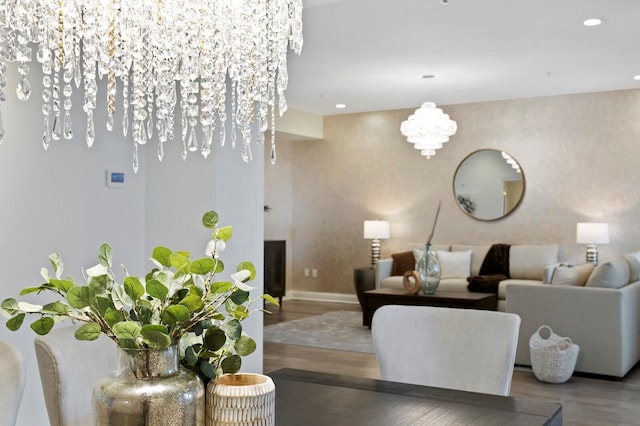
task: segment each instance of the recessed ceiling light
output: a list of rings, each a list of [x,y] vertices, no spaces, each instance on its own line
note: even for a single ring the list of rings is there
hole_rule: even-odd
[[[601,24],[602,22],[602,20],[598,18],[590,18],[588,19],[587,19],[582,23],[586,26],[597,26]]]
[[[334,106],[338,109],[342,109],[346,108],[346,105],[341,103],[339,103]]]
[[[633,78],[635,80],[640,80],[640,74],[638,75],[634,75]]]

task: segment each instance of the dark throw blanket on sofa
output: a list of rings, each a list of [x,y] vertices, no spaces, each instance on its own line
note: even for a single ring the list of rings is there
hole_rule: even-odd
[[[498,288],[499,282],[509,278],[509,257],[510,245],[506,244],[494,244],[489,249],[482,263],[478,276],[472,276],[467,278],[468,284],[467,289],[472,292],[494,293],[498,293]]]

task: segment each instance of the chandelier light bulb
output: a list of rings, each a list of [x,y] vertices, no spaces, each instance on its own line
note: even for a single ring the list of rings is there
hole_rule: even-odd
[[[256,143],[264,143],[264,132],[271,120],[271,158],[275,162],[275,109],[281,115],[288,109],[284,93],[288,85],[287,58],[288,48],[299,54],[302,47],[302,0],[32,0],[4,1],[0,11],[0,104],[5,100],[6,62],[16,62],[20,76],[16,91],[18,99],[27,101],[38,88],[29,77],[30,67],[41,66],[44,131],[42,143],[46,150],[52,140],[70,139],[82,132],[73,132],[71,108],[83,108],[87,122],[85,138],[88,147],[93,144],[95,136],[94,111],[97,105],[98,79],[106,79],[107,117],[96,117],[110,130],[115,129],[114,114],[120,107],[123,115],[121,128],[124,136],[133,138],[134,172],[138,166],[138,147],[153,139],[158,141],[158,159],[162,159],[164,142],[181,138],[183,160],[189,152],[199,151],[206,157],[210,154],[215,135],[223,146],[226,141],[242,143],[241,157],[247,162],[251,161],[251,124],[257,123]],[[71,94],[80,87],[84,93],[81,105],[72,105]],[[226,134],[224,124],[231,121],[231,135]],[[5,134],[0,123],[0,143]],[[177,121],[181,131],[173,130]]]

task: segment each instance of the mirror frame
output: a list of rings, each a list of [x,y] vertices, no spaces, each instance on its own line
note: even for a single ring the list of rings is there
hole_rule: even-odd
[[[526,191],[526,180],[524,172],[519,162],[505,151],[491,148],[483,148],[472,152],[465,157],[458,165],[453,176],[452,185],[453,193],[456,205],[460,208],[460,210],[470,217],[477,220],[484,221],[494,221],[502,219],[514,212],[521,204]],[[490,218],[477,217],[471,212],[467,211],[463,205],[464,202],[458,199],[463,195],[456,193],[456,179],[461,168],[465,162],[475,155],[481,152],[485,152],[486,151],[492,151],[502,155],[503,152],[510,156],[513,160],[514,159],[520,168],[521,173],[520,173],[522,181],[522,190],[516,203],[506,212],[499,216]]]

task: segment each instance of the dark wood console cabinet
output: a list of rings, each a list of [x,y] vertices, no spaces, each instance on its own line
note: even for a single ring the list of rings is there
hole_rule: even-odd
[[[286,241],[282,240],[266,240],[264,243],[264,292],[279,300],[280,305],[282,305],[282,299],[286,292]]]

